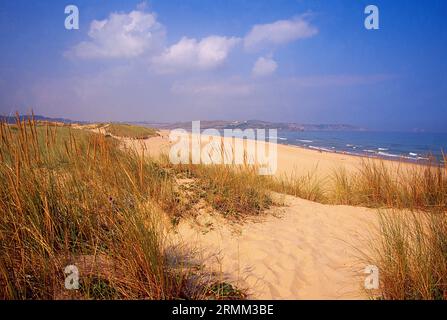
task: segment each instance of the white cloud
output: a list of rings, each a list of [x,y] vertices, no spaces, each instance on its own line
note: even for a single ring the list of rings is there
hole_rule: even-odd
[[[185,70],[206,70],[213,69],[223,64],[230,52],[240,41],[240,39],[235,37],[213,36],[209,36],[199,41],[193,38],[184,37],[177,43],[166,49],[162,55],[153,58],[152,62],[155,69],[162,73],[170,73]]]
[[[244,37],[244,47],[248,50],[256,50],[261,48],[285,44],[297,40],[311,37],[317,34],[318,30],[302,17],[298,17],[290,20],[281,20],[268,24],[254,25],[248,34]]]
[[[77,45],[70,50],[67,55],[85,59],[104,58],[130,58],[139,56],[148,51],[160,50],[163,46],[165,35],[165,30],[164,26],[157,22],[156,14],[135,10],[128,13],[112,13],[106,20],[95,20],[91,23],[88,35],[90,40],[82,42]]]
[[[260,57],[255,63],[252,70],[252,74],[255,76],[265,76],[273,74],[276,70],[278,65],[277,64],[272,58]]]

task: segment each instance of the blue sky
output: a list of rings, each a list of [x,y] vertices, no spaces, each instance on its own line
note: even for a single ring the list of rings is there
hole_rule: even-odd
[[[0,114],[7,114],[16,110],[23,112],[33,108],[36,113],[52,116],[95,121],[181,121],[205,119],[292,121],[303,123],[347,123],[379,130],[411,130],[416,128],[444,132],[447,127],[447,31],[445,25],[447,3],[441,0],[419,1],[306,0],[248,1],[238,0],[190,1],[186,0],[154,1],[81,0],[65,1],[1,0],[0,8]],[[380,30],[364,29],[364,8],[369,4],[376,4],[380,11]],[[67,4],[76,4],[80,12],[80,30],[66,30],[64,9]]]

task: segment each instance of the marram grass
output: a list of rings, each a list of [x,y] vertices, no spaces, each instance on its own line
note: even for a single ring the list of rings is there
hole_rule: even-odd
[[[156,162],[137,153],[119,148],[116,140],[97,134],[50,125],[37,126],[33,120],[19,121],[14,125],[0,123],[0,299],[146,299],[207,298],[209,293],[208,283],[200,281],[201,277],[178,261],[167,242],[165,222],[166,214],[181,214],[184,206],[175,187],[175,176]],[[81,273],[80,290],[67,292],[64,287],[64,268],[68,265],[76,265]],[[212,298],[225,298],[220,295]]]

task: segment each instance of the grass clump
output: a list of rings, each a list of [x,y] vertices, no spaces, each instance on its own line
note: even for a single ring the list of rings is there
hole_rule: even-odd
[[[204,200],[213,208],[227,217],[238,218],[260,214],[274,204],[269,190],[266,186],[267,178],[257,175],[257,171],[255,167],[241,166],[209,165],[201,164],[197,165],[189,164],[191,165],[183,165],[171,166],[178,176],[194,179],[195,188],[194,193]]]
[[[219,300],[241,300],[246,299],[246,294],[229,283],[225,282],[215,282],[207,287],[207,292],[206,294]]]
[[[363,206],[374,208],[392,208],[430,211],[434,209],[447,210],[447,166],[434,163],[430,165],[412,165],[402,166],[395,163],[392,164],[377,160],[363,160],[357,169],[350,172],[342,167],[333,170],[331,175],[323,178],[318,177],[315,170],[306,175],[300,176],[285,176],[278,178],[271,178],[269,182],[269,188],[275,191],[288,194],[309,200],[327,204]]]
[[[398,166],[393,169],[382,162],[364,160],[356,172],[349,174],[343,169],[335,170],[332,176],[333,186],[333,192],[328,197],[332,203],[354,205],[361,205],[371,207],[384,207],[406,209],[423,210],[430,211],[434,209],[447,210],[447,167],[435,163],[431,165],[415,165],[403,167]]]
[[[137,139],[145,139],[159,135],[155,129],[146,127],[139,126],[133,125],[112,123],[104,127],[106,132],[114,136],[119,137]]]
[[[380,283],[379,294],[382,299],[402,300],[407,299],[419,299],[430,300],[447,299],[447,213],[435,210],[430,212],[394,212],[390,214],[382,214],[380,224],[380,243],[374,247],[372,260],[378,267],[380,271]]]
[[[284,175],[278,178],[274,177],[270,177],[268,181],[268,188],[274,191],[287,194],[305,199],[312,201],[324,203],[328,202],[326,191],[324,184],[325,181],[319,178],[316,173],[317,171],[316,169],[310,172],[306,175],[300,176],[294,174],[290,175]]]

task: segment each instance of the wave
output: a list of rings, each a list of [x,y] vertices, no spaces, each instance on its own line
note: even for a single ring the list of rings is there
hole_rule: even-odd
[[[320,151],[333,152],[335,151],[332,150],[327,148],[321,147],[311,146],[310,144],[309,148],[312,149]]]
[[[369,154],[383,157],[388,158],[394,158],[405,159],[411,161],[426,161],[430,160],[429,158],[418,156],[418,154],[411,152],[407,153],[410,155],[401,154],[397,154],[369,149],[364,149],[363,152],[369,153]],[[357,156],[366,156],[360,152],[338,150],[336,147],[331,146],[325,147],[321,147],[310,145],[303,145],[308,148],[319,151],[334,153],[340,152],[345,154]],[[442,160],[441,161],[442,163],[446,163]]]
[[[418,155],[414,153],[408,153],[413,156],[406,156],[401,154],[393,154],[385,152],[378,152],[379,155],[387,157],[401,158],[409,160],[422,160],[426,161],[430,160],[429,158],[418,156],[417,157],[413,155]]]
[[[390,149],[386,148],[383,148],[379,147],[378,150],[381,151],[387,151]]]
[[[394,154],[380,151],[379,153],[378,151],[378,154],[383,156],[390,157],[399,157],[399,158],[403,157],[402,155]]]
[[[312,140],[298,139],[296,140],[304,143],[312,143],[313,141]]]
[[[268,139],[271,139],[269,140],[274,139],[285,141],[289,139],[281,137],[273,136],[269,136]]]

